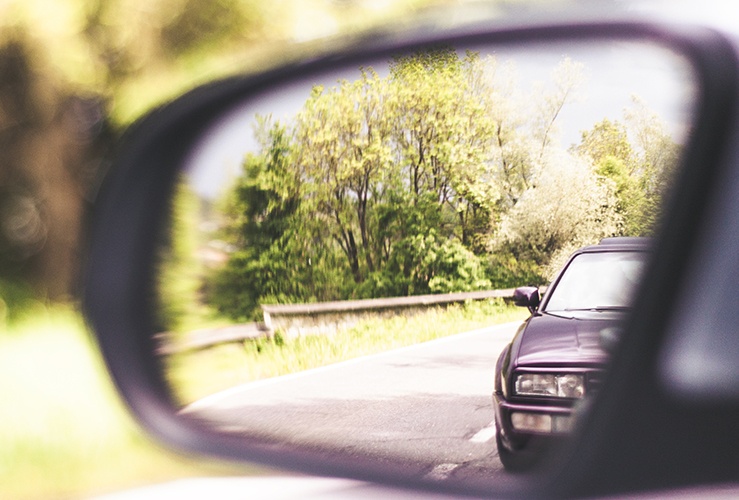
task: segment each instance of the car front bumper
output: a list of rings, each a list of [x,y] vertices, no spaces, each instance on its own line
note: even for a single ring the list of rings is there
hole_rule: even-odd
[[[493,398],[495,413],[495,420],[501,440],[507,448],[515,452],[526,446],[527,448],[537,443],[543,445],[567,435],[571,431],[574,418],[572,407],[540,404],[528,404],[508,401],[500,394],[494,393]]]

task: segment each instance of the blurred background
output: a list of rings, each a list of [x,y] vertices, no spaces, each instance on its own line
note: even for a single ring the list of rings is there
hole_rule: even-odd
[[[320,44],[310,44],[313,39],[346,35],[388,22],[396,23],[433,4],[458,3],[423,0],[375,1],[361,0],[327,0],[297,1],[219,0],[208,2],[193,0],[45,0],[13,1],[0,2],[0,216],[0,320],[7,326],[33,301],[68,301],[75,293],[75,279],[78,271],[83,217],[108,166],[104,158],[127,125],[152,108],[203,82],[232,73],[257,71],[268,63],[273,64],[290,52],[289,47],[301,46],[303,51],[321,49]]]
[[[447,0],[210,0],[1,0],[0,5],[0,401],[0,498],[79,498],[185,476],[234,473],[222,465],[197,463],[162,450],[149,441],[130,419],[107,378],[102,361],[78,311],[79,274],[85,246],[84,223],[107,170],[114,145],[128,125],[154,107],[203,82],[233,73],[254,72],[276,63],[297,46],[301,52],[322,50],[324,37],[334,38],[424,15],[429,9],[470,2]]]

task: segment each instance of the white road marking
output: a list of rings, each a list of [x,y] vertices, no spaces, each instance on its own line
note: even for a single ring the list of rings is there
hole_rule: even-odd
[[[469,439],[470,442],[477,443],[485,443],[491,440],[495,436],[496,430],[495,426],[495,422],[493,421],[486,427],[482,429]]]
[[[461,464],[447,463],[445,464],[440,464],[434,467],[430,472],[425,475],[425,479],[436,481],[443,481],[447,479],[452,473]]]

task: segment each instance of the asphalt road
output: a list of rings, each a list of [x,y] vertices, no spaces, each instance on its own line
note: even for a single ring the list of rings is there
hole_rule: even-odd
[[[185,412],[225,431],[244,434],[277,443],[337,455],[372,457],[381,462],[402,464],[409,474],[437,481],[494,482],[503,472],[495,447],[491,400],[495,360],[514,333],[519,322],[491,327],[307,371],[239,386],[203,399],[189,406]]]

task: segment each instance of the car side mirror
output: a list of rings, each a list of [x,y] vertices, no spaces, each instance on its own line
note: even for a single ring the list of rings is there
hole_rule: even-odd
[[[570,145],[581,140],[582,130],[622,137],[620,128],[612,126],[613,75],[630,75],[628,82],[649,82],[664,98],[663,71],[679,90],[668,115],[676,130],[674,159],[701,166],[721,144],[724,121],[732,120],[734,47],[714,32],[685,32],[639,23],[570,24],[486,30],[482,29],[383,38],[255,75],[236,76],[195,89],[137,122],[127,133],[94,209],[85,273],[84,308],[114,380],[133,412],[152,434],[181,450],[300,471],[466,494],[517,496],[589,496],[701,478],[688,456],[675,452],[678,476],[654,458],[662,449],[632,445],[666,414],[657,406],[666,399],[649,382],[655,361],[643,358],[657,351],[681,265],[690,247],[684,241],[698,222],[691,199],[702,200],[712,179],[704,168],[689,170],[678,181],[679,204],[664,244],[655,251],[657,265],[635,310],[620,352],[609,385],[597,395],[604,403],[592,406],[584,426],[560,449],[562,459],[544,465],[533,481],[499,477],[499,458],[484,448],[495,432],[491,408],[471,440],[465,419],[461,433],[440,433],[438,415],[477,417],[490,401],[490,387],[460,395],[461,384],[433,384],[427,379],[371,371],[365,397],[347,378],[302,385],[284,399],[275,395],[273,382],[255,384],[230,376],[257,363],[243,358],[283,347],[284,335],[253,339],[233,335],[265,330],[243,324],[262,303],[291,302],[298,291],[315,312],[315,302],[377,295],[435,292],[489,288],[493,283],[476,271],[500,259],[482,244],[506,233],[527,242],[533,222],[525,217],[544,200],[521,194],[538,186],[554,210],[561,208],[563,177],[556,172],[591,174],[593,216],[582,220],[602,227],[602,193],[616,204],[615,182],[599,182],[603,174],[618,176],[627,162],[573,160]],[[519,113],[510,112],[513,140],[501,145],[501,124],[507,122],[511,99],[539,90],[537,77],[529,75],[553,55],[558,61],[565,52],[591,64],[608,63],[607,82],[573,118],[588,121],[562,128],[563,140],[554,141],[538,119],[519,126]],[[398,419],[378,411],[376,420],[357,419],[348,402],[372,409],[380,400],[426,407],[397,387],[399,380],[418,380],[443,407],[428,412],[428,426],[399,412]],[[161,338],[189,339],[203,324],[229,340],[204,359],[197,350],[171,354],[162,350]],[[511,336],[501,337],[503,346],[475,350],[492,358],[476,364],[446,351],[440,363],[386,363],[390,370],[415,365],[443,375],[464,365],[489,371]],[[315,440],[336,435],[333,421],[318,432],[313,416],[318,408],[330,417],[345,416],[367,452],[342,438],[337,445]],[[516,182],[486,185],[505,178],[506,156],[527,158],[527,166],[547,165],[535,187],[528,186],[529,170],[520,170]],[[512,302],[535,313],[542,299],[538,287],[517,287]],[[414,149],[409,138],[427,137],[426,125],[444,121],[445,129],[432,135],[444,140],[429,151]],[[491,63],[506,52],[525,69],[522,83]],[[658,57],[636,64],[637,73],[615,71],[609,56],[631,63],[635,54],[653,54]],[[412,433],[430,431],[426,441],[446,454],[429,459]],[[438,443],[446,435],[460,436],[460,459]],[[292,128],[267,125],[286,105]],[[502,206],[511,213],[506,228],[490,227]],[[290,415],[306,414],[307,430],[300,436]],[[325,117],[347,125],[341,135],[331,135]],[[395,432],[384,427],[392,419],[414,426]],[[377,451],[373,443],[400,444],[393,454]],[[688,425],[668,425],[658,442],[670,444],[671,431]],[[555,90],[577,77],[572,71],[553,81]],[[255,307],[225,316],[229,307],[248,303]],[[472,462],[467,447],[480,447],[483,459]],[[503,279],[509,268],[496,265],[488,273]],[[204,302],[216,288],[224,291],[220,301]],[[433,79],[437,74],[447,78],[445,95]],[[338,401],[341,411],[324,410],[327,399]],[[323,394],[307,396],[306,386],[324,388]],[[377,391],[379,378],[388,382],[388,394]],[[261,401],[245,392],[265,388]],[[542,218],[537,225],[547,231],[552,222]],[[460,400],[467,400],[473,409],[461,412]],[[274,281],[284,278],[285,289],[273,289]],[[618,399],[627,389],[640,397]],[[555,118],[563,113],[542,101]],[[618,453],[600,445],[607,437]],[[436,59],[449,66],[433,71]],[[212,278],[225,268],[227,279]],[[602,470],[618,470],[604,480]],[[393,121],[379,105],[392,109]],[[593,105],[599,95],[606,108]],[[358,100],[369,104],[360,114]],[[474,376],[488,385],[490,377]]]
[[[538,287],[525,286],[516,288],[514,292],[513,299],[515,306],[527,307],[532,314],[536,311],[540,303],[540,295]]]

